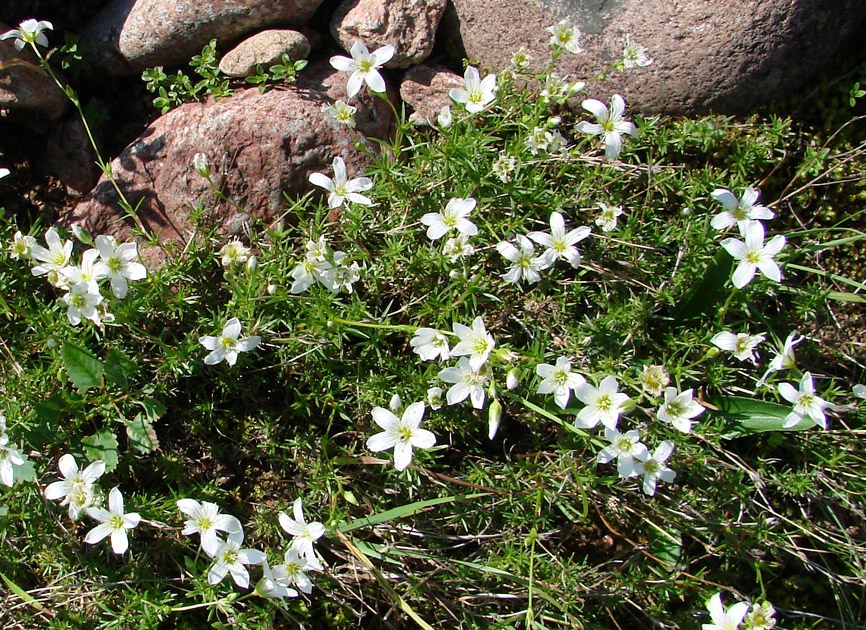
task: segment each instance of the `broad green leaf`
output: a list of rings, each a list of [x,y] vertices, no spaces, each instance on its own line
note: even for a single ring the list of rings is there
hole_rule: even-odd
[[[725,286],[732,273],[733,259],[727,251],[720,248],[706,270],[701,280],[685,297],[683,301],[675,310],[673,316],[676,323],[682,323],[699,318],[706,314],[730,293],[730,289]]]
[[[166,407],[162,403],[155,399],[147,398],[138,402],[143,407],[148,420],[153,423],[162,416],[166,411]]]
[[[92,461],[101,460],[105,461],[106,472],[110,472],[116,468],[118,461],[118,443],[114,434],[108,429],[103,429],[95,434],[82,439],[82,443],[86,457]]]
[[[138,452],[147,453],[151,452],[159,448],[159,442],[151,422],[142,414],[138,414],[130,421],[125,421],[126,431],[129,441],[129,446]]]
[[[136,366],[134,362],[130,359],[121,351],[112,347],[108,352],[105,360],[104,369],[105,377],[108,381],[117,385],[123,388],[128,388],[128,377],[134,373]]]
[[[795,425],[787,428],[783,426],[788,415],[793,407],[744,397],[726,396],[711,400],[711,404],[719,409],[715,411],[711,410],[712,415],[726,419],[729,428],[723,435],[724,440],[757,433],[775,431],[788,431],[803,430],[816,425],[808,419],[802,420]]]
[[[61,354],[66,371],[70,380],[79,391],[83,392],[102,385],[103,365],[98,358],[87,350],[66,341],[61,350]]]
[[[24,463],[20,465],[13,465],[13,478],[15,483],[21,482],[24,483],[34,481],[37,477],[35,468],[31,460],[27,459],[25,454],[21,453],[24,459]]]
[[[669,532],[662,529],[653,523],[646,521],[650,525],[649,534],[650,544],[653,555],[661,562],[661,566],[653,567],[657,573],[662,573],[669,574],[678,570],[680,560],[682,553],[682,539],[679,532],[675,530]]]

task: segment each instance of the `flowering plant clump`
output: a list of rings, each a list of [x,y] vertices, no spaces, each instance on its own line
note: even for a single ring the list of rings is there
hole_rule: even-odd
[[[425,111],[426,126],[395,106],[391,137],[366,138],[364,87],[383,98],[395,49],[357,43],[331,63],[347,82],[345,93],[316,101],[322,126],[352,142],[322,162],[322,147],[313,145],[288,191],[272,191],[266,217],[249,198],[231,198],[233,159],[217,148],[183,157],[200,199],[191,199],[177,243],[124,198],[119,219],[92,235],[81,226],[44,225],[53,208],[67,208],[62,190],[38,184],[34,147],[5,148],[7,208],[0,215],[0,371],[0,560],[7,604],[0,616],[9,627],[405,627],[653,627],[764,628],[809,626],[827,618],[854,628],[866,623],[863,593],[844,587],[863,582],[862,433],[866,424],[863,347],[862,217],[858,210],[866,171],[864,124],[834,92],[820,95],[821,111],[808,126],[783,115],[677,117],[628,115],[622,95],[605,102],[574,96],[605,93],[610,78],[626,82],[673,66],[672,52],[643,48],[638,33],[608,38],[593,56],[610,64],[575,77],[571,54],[601,43],[580,12],[537,34],[550,44],[545,60],[520,49],[495,76],[470,59],[458,86]],[[71,38],[48,54],[48,26],[33,19],[6,36],[28,49],[27,70],[55,80],[91,129],[75,88],[88,52]],[[215,42],[192,61],[202,84],[155,69],[145,73],[166,103],[231,92],[240,82],[217,75]],[[245,82],[259,86],[292,64],[284,57],[282,70],[263,68]],[[122,198],[127,187],[99,157],[103,175]],[[243,214],[242,231],[218,219],[230,207]],[[646,115],[639,88],[628,92]],[[30,208],[49,189],[51,204]]]

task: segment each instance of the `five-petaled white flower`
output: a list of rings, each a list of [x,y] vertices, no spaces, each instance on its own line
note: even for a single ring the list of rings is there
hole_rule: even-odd
[[[312,590],[312,583],[305,571],[321,571],[323,567],[319,561],[315,558],[310,559],[299,554],[296,549],[291,548],[284,554],[285,566],[285,582],[287,586],[295,585],[302,592],[309,594]]]
[[[271,567],[268,562],[267,557],[263,557],[262,562],[262,567],[263,575],[254,588],[254,592],[261,597],[279,600],[285,608],[284,598],[295,598],[299,596],[298,591],[289,586],[288,572],[285,565],[278,565]]]
[[[688,389],[681,393],[674,387],[666,387],[664,395],[664,401],[657,413],[658,420],[672,424],[676,429],[684,433],[689,433],[692,425],[691,420],[704,412],[705,408],[693,399],[693,389]]]
[[[622,134],[637,135],[637,130],[633,123],[624,120],[623,116],[626,105],[622,96],[615,94],[612,98],[610,110],[604,103],[595,99],[587,99],[582,102],[582,107],[596,117],[597,123],[582,121],[576,126],[576,130],[583,133],[602,136],[605,147],[605,156],[609,159],[614,159],[620,154],[622,147]]]
[[[428,327],[418,328],[410,342],[414,352],[419,355],[422,361],[429,361],[438,359],[447,360],[450,358],[450,351],[448,339],[445,334],[437,330]]]
[[[789,334],[784,343],[783,349],[774,356],[770,363],[766,372],[758,382],[756,386],[760,387],[771,373],[783,370],[787,370],[796,366],[796,360],[794,352],[794,346],[803,341],[806,337],[802,336],[798,337],[796,331]]]
[[[454,263],[461,258],[470,256],[475,253],[475,248],[469,241],[469,236],[459,233],[456,236],[448,239],[443,246],[442,255],[447,258],[450,262]]]
[[[104,273],[110,280],[112,291],[116,298],[121,299],[126,297],[128,290],[128,280],[136,281],[143,279],[147,276],[147,269],[140,263],[135,261],[138,256],[136,243],[132,242],[118,245],[113,237],[101,235],[96,237],[94,244],[99,253]]]
[[[13,240],[9,247],[10,257],[13,259],[19,259],[28,260],[32,257],[33,247],[37,244],[35,238],[29,235],[23,235],[20,231],[16,231],[13,237]]]
[[[437,240],[452,230],[456,230],[460,233],[471,237],[478,233],[477,227],[467,217],[476,206],[476,199],[471,198],[451,198],[440,213],[427,213],[421,217],[421,223],[428,226],[426,234],[429,239]]]
[[[67,316],[71,325],[78,326],[83,318],[89,319],[98,324],[101,322],[100,312],[97,308],[103,300],[102,295],[96,289],[96,292],[91,291],[90,285],[86,282],[78,282],[71,287],[68,292],[62,299],[67,306]]]
[[[661,395],[663,391],[670,381],[670,377],[663,365],[645,365],[641,374],[639,380],[644,390],[651,396],[657,396]]]
[[[597,454],[597,463],[605,464],[616,458],[618,474],[623,480],[638,474],[636,460],[646,460],[648,453],[647,447],[641,443],[638,430],[631,430],[623,434],[614,429],[605,426],[605,439],[611,443]]]
[[[557,24],[546,29],[551,35],[550,44],[555,48],[563,48],[574,54],[577,54],[583,51],[579,39],[581,34],[578,28],[572,25],[569,21],[564,19]]]
[[[629,69],[637,67],[644,67],[653,63],[653,59],[649,55],[645,47],[631,40],[630,35],[625,35],[625,42],[623,50],[623,55],[621,63],[623,69]]]
[[[745,620],[749,630],[771,630],[776,627],[776,621],[774,617],[776,611],[770,602],[765,601],[760,604],[754,603]]]
[[[242,531],[241,523],[237,518],[231,515],[221,513],[219,506],[211,502],[204,501],[200,503],[193,499],[185,498],[177,501],[177,506],[179,510],[190,518],[185,521],[182,534],[187,535],[198,533],[201,539],[200,543],[203,550],[212,557],[216,554],[220,540],[217,536],[217,531],[223,531],[229,535]]]
[[[715,593],[707,603],[707,609],[709,610],[712,622],[708,624],[702,624],[702,630],[737,630],[742,622],[749,609],[748,602],[739,602],[726,609],[721,600],[721,593]]]
[[[243,244],[240,240],[235,239],[225,244],[220,250],[221,262],[222,266],[228,267],[235,263],[244,263],[249,259],[250,253],[250,249]]]
[[[51,483],[44,491],[44,495],[47,500],[53,500],[62,499],[61,505],[69,505],[69,518],[76,521],[84,509],[92,505],[95,499],[94,490],[94,485],[97,480],[105,471],[105,461],[97,460],[91,463],[84,470],[79,470],[72,454],[64,454],[59,461],[59,467],[63,480]]]
[[[315,559],[314,545],[315,541],[322,537],[327,529],[322,523],[316,521],[307,523],[303,514],[302,498],[297,498],[293,504],[293,511],[294,519],[281,511],[279,515],[279,523],[283,530],[294,537],[292,541],[292,548],[308,559]]]
[[[9,438],[6,432],[6,422],[5,417],[0,413],[0,482],[10,487],[14,484],[14,466],[19,466],[25,463],[23,458],[17,450],[9,445]]]
[[[615,429],[620,415],[625,411],[630,398],[624,393],[618,393],[618,382],[614,376],[607,376],[601,382],[597,388],[586,382],[579,385],[574,389],[576,397],[586,405],[578,414],[575,420],[575,426],[579,428],[593,428],[600,422],[608,428]]]
[[[638,475],[644,475],[642,489],[645,494],[652,496],[655,494],[656,487],[659,480],[669,483],[675,479],[676,473],[664,464],[674,451],[674,443],[665,439],[651,454],[648,452],[644,459],[638,459],[635,465],[635,470]]]
[[[47,47],[49,42],[44,32],[46,30],[53,30],[53,26],[51,22],[45,21],[38,21],[34,19],[26,19],[19,24],[19,28],[8,31],[0,36],[0,39],[4,39],[15,38],[14,47],[21,52],[27,44],[37,45]]]
[[[552,212],[550,219],[550,234],[542,232],[532,232],[527,235],[534,242],[547,248],[543,255],[546,260],[546,266],[550,266],[560,259],[567,261],[574,268],[578,268],[581,260],[580,253],[575,244],[588,237],[591,231],[591,227],[581,226],[566,233],[564,217],[558,212]]]
[[[261,551],[249,548],[245,549],[240,548],[244,538],[243,529],[229,533],[226,540],[219,540],[214,555],[214,563],[208,571],[208,583],[214,585],[222,581],[227,574],[231,573],[234,582],[241,588],[247,588],[249,584],[249,573],[244,565],[257,565],[262,563],[265,557]]]
[[[764,226],[758,221],[749,221],[743,229],[744,241],[733,238],[727,238],[720,242],[722,246],[739,264],[732,275],[732,282],[736,288],[742,288],[750,283],[758,270],[766,277],[776,282],[781,282],[781,271],[774,258],[785,246],[786,240],[783,235],[776,235],[764,245]]]
[[[482,365],[477,369],[473,368],[469,359],[462,355],[458,361],[458,365],[441,370],[438,375],[441,380],[452,385],[446,393],[446,400],[448,405],[458,404],[468,397],[473,407],[477,409],[483,408],[485,397],[485,385],[490,376],[486,366]]]
[[[748,187],[739,199],[728,189],[716,189],[710,195],[724,206],[724,211],[714,217],[711,222],[712,227],[718,230],[723,230],[737,224],[741,232],[749,221],[773,219],[775,215],[770,209],[765,206],[756,204],[760,192],[752,187]]]
[[[250,351],[256,348],[261,341],[261,337],[256,335],[240,339],[241,324],[238,318],[234,317],[228,320],[219,336],[204,336],[199,338],[199,343],[211,351],[205,358],[204,362],[208,365],[217,364],[225,360],[230,367],[236,363],[239,353]]]
[[[349,105],[341,100],[337,100],[333,105],[324,107],[323,110],[328,117],[345,126],[354,129],[356,125],[355,116],[357,108]]]
[[[358,93],[365,82],[373,92],[382,93],[386,91],[386,86],[384,80],[378,70],[393,57],[395,50],[394,46],[388,45],[382,47],[371,53],[361,41],[355,41],[350,50],[351,58],[343,56],[334,56],[330,58],[330,65],[339,71],[352,73],[347,84],[347,94],[350,99]]]
[[[824,409],[832,405],[816,395],[811,372],[804,372],[799,384],[799,390],[795,389],[790,383],[785,382],[778,384],[778,390],[782,397],[795,406],[786,418],[783,427],[787,428],[797,425],[801,420],[808,418],[826,430],[827,422]]]
[[[374,186],[372,180],[366,177],[348,179],[345,161],[340,157],[335,157],[332,162],[334,173],[334,180],[321,173],[311,173],[308,180],[315,185],[325,189],[329,192],[328,201],[329,208],[333,209],[342,205],[345,199],[355,203],[366,205],[372,205],[372,201],[360,193],[369,190]]]
[[[487,331],[482,318],[478,316],[473,320],[471,328],[462,324],[454,323],[452,327],[459,340],[458,344],[451,350],[451,355],[461,357],[469,354],[469,366],[474,370],[479,370],[488,358],[495,345],[495,340]]]
[[[735,334],[728,331],[722,331],[713,336],[711,343],[723,350],[731,352],[735,358],[742,361],[749,360],[756,364],[755,348],[766,338],[763,334],[753,335],[746,333],[739,333]]]
[[[140,523],[140,514],[133,512],[124,514],[124,503],[121,491],[116,487],[111,489],[108,496],[109,510],[98,507],[89,507],[85,509],[89,516],[100,523],[87,533],[84,542],[88,544],[95,544],[110,536],[111,547],[115,554],[123,555],[128,547],[127,531],[134,528]]]
[[[43,263],[33,267],[31,270],[32,275],[39,276],[55,272],[59,273],[64,268],[69,265],[73,247],[72,240],[62,241],[55,228],[51,227],[45,232],[45,239],[48,249],[37,244],[32,245],[32,258]]]
[[[465,88],[452,88],[448,94],[454,102],[463,104],[467,112],[472,114],[480,112],[488,106],[495,98],[497,87],[495,74],[488,75],[481,81],[478,69],[468,65],[464,73]]]
[[[617,218],[623,214],[622,206],[615,206],[600,202],[596,204],[601,211],[599,215],[595,220],[595,224],[601,228],[603,232],[609,232],[617,228]]]
[[[571,361],[565,357],[559,357],[554,365],[543,363],[536,366],[536,374],[543,379],[538,388],[537,393],[542,394],[554,394],[554,399],[559,408],[566,409],[572,390],[585,382],[584,377],[571,371]]]
[[[89,249],[82,254],[80,265],[69,265],[63,268],[61,272],[66,279],[67,285],[72,286],[81,283],[86,284],[88,292],[99,294],[99,290],[98,281],[107,276],[107,270],[102,264],[95,262],[100,253],[95,249]]]
[[[402,417],[398,418],[391,410],[376,406],[372,411],[373,419],[384,431],[370,437],[366,444],[371,451],[378,452],[394,447],[394,462],[396,470],[401,471],[408,467],[411,462],[413,454],[412,447],[428,449],[435,445],[437,437],[431,432],[419,427],[424,414],[425,406],[423,402],[416,402],[409,405],[403,412]]]
[[[529,283],[538,283],[541,279],[540,271],[549,266],[549,258],[544,256],[535,256],[535,248],[531,241],[524,235],[517,235],[517,246],[509,242],[504,241],[497,243],[496,248],[502,256],[513,264],[502,277],[507,283],[516,284],[523,280]]]

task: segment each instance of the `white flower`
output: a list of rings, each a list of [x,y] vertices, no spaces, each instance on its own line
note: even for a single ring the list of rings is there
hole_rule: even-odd
[[[788,415],[783,425],[786,428],[794,426],[807,417],[823,428],[827,430],[827,422],[824,409],[832,405],[816,395],[811,372],[804,372],[799,385],[799,390],[795,389],[789,382],[780,383],[777,387],[783,398],[794,405],[793,409]]]
[[[644,367],[639,379],[642,386],[649,395],[655,396],[659,396],[668,384],[670,380],[669,375],[663,365],[650,365]]]
[[[750,630],[771,630],[776,627],[775,610],[771,603],[766,601],[760,604],[755,603],[746,617],[746,627]]]
[[[147,276],[147,269],[140,263],[134,261],[138,257],[137,244],[133,242],[116,245],[116,240],[112,237],[100,235],[95,238],[95,246],[99,253],[106,277],[110,278],[112,292],[117,299],[124,299],[128,291],[128,280],[136,281],[143,279]]]
[[[478,316],[473,321],[471,328],[455,322],[452,327],[459,340],[458,344],[451,350],[451,355],[461,357],[469,354],[469,366],[474,370],[479,370],[488,358],[495,345],[495,340],[487,331],[482,318]]]
[[[316,559],[311,559],[300,555],[296,549],[291,548],[287,550],[284,557],[285,561],[285,578],[287,586],[295,585],[301,591],[308,594],[312,592],[312,583],[305,571],[322,571],[322,564]]]
[[[271,568],[265,556],[262,560],[263,577],[257,583],[254,589],[255,593],[262,597],[270,599],[278,599],[282,604],[284,599],[289,598],[294,598],[299,596],[298,591],[289,586],[288,572],[285,565],[277,565]]]
[[[454,88],[450,90],[449,95],[454,102],[464,104],[466,111],[474,114],[482,111],[494,100],[497,87],[495,74],[488,75],[481,81],[478,69],[468,65],[464,73],[465,88]]]
[[[469,236],[459,233],[454,237],[448,239],[443,246],[442,253],[452,264],[461,258],[471,256],[475,251],[474,246],[469,241]]]
[[[426,400],[431,409],[436,410],[441,409],[443,402],[443,390],[439,387],[432,387],[427,390]]]
[[[67,294],[63,296],[62,300],[68,306],[67,315],[70,324],[76,326],[80,324],[82,318],[90,319],[99,325],[101,320],[100,313],[97,308],[103,300],[102,295],[97,291],[92,293],[90,285],[86,282],[78,282],[72,286]]]
[[[476,369],[471,366],[470,359],[464,356],[459,359],[458,366],[446,368],[439,372],[438,377],[446,383],[452,383],[446,394],[447,405],[457,404],[469,397],[473,407],[477,409],[483,408],[485,397],[485,384],[489,377],[487,367],[483,365]]]
[[[98,281],[107,276],[108,274],[104,266],[95,261],[99,255],[99,251],[95,249],[89,249],[82,254],[80,265],[70,265],[63,268],[61,272],[66,279],[68,285],[72,286],[82,283],[86,284],[88,291],[95,294],[99,294]]]
[[[87,533],[84,542],[88,544],[95,544],[110,536],[113,553],[120,555],[124,554],[128,547],[127,530],[135,528],[140,523],[140,514],[132,512],[124,514],[124,504],[122,495],[118,488],[114,486],[109,493],[108,500],[109,509],[94,507],[89,507],[85,509],[89,516],[100,523]]]
[[[193,156],[193,167],[201,177],[206,179],[210,177],[211,171],[207,156],[203,153],[199,152]]]
[[[802,336],[797,337],[796,331],[789,334],[784,343],[783,349],[772,359],[766,372],[758,382],[756,386],[760,387],[771,373],[792,368],[796,366],[796,360],[793,347],[802,341],[806,338]]]
[[[538,126],[525,138],[524,144],[529,151],[534,155],[538,155],[539,152],[544,151],[546,152],[552,136],[546,128]]]
[[[36,239],[29,235],[22,235],[21,231],[16,231],[13,237],[13,240],[9,247],[10,257],[13,259],[20,259],[29,260],[32,256],[33,248],[36,244]]]
[[[373,188],[373,181],[366,177],[353,178],[349,181],[344,160],[340,157],[335,157],[332,163],[334,174],[334,180],[321,173],[311,173],[308,180],[315,185],[329,191],[328,202],[329,208],[336,208],[342,205],[345,199],[355,203],[366,205],[372,205],[372,201],[360,193]]]
[[[347,256],[346,252],[339,251],[334,253],[334,264],[326,263],[319,264],[319,279],[321,283],[333,293],[336,294],[344,290],[350,294],[353,292],[353,283],[359,280],[360,276],[358,263],[354,262],[347,264],[343,262]]]
[[[69,264],[73,247],[72,241],[62,241],[54,228],[52,227],[45,232],[45,240],[48,247],[47,249],[37,244],[32,245],[32,258],[43,263],[32,268],[31,273],[35,276],[39,276],[47,274],[51,272],[59,272]]]
[[[673,451],[674,445],[671,441],[665,440],[658,446],[652,454],[647,454],[645,458],[636,462],[635,468],[636,474],[644,476],[642,489],[644,493],[650,496],[654,496],[658,480],[670,483],[675,479],[677,473],[665,466],[665,461],[669,458]]]
[[[294,520],[283,512],[279,513],[279,523],[283,530],[294,537],[292,541],[292,548],[308,559],[315,559],[314,545],[315,541],[322,537],[327,529],[322,523],[316,521],[307,523],[303,514],[302,498],[297,498],[293,504],[293,510]]]
[[[193,499],[185,498],[177,501],[177,507],[181,512],[190,517],[184,524],[183,535],[199,534],[201,547],[208,555],[213,557],[216,553],[220,542],[216,532],[221,531],[225,532],[230,536],[242,531],[241,522],[235,517],[228,514],[222,514],[219,507],[213,503],[205,501],[200,503]]]
[[[292,270],[291,275],[294,280],[290,290],[291,294],[298,294],[304,291],[318,281],[322,283],[322,273],[331,268],[331,264],[325,260],[317,261],[312,259],[308,256],[306,259],[297,264]]]
[[[235,263],[241,263],[246,262],[249,257],[250,249],[244,245],[241,241],[235,239],[225,244],[220,250],[221,263],[224,267],[228,267]]]
[[[623,51],[622,65],[623,69],[630,69],[636,67],[644,67],[649,65],[653,62],[652,58],[648,55],[647,49],[641,45],[631,41],[630,36],[627,34],[625,38],[625,43]]]
[[[16,449],[8,445],[9,439],[6,433],[6,425],[5,416],[0,415],[0,482],[10,487],[14,484],[14,466],[19,466],[25,463],[24,459]]]
[[[514,284],[525,281],[531,284],[539,282],[541,278],[540,271],[550,266],[548,257],[542,256],[535,256],[535,248],[531,241],[525,235],[517,235],[517,246],[509,242],[504,241],[497,243],[496,248],[502,256],[513,264],[502,277],[507,283]]]
[[[554,365],[543,363],[536,366],[536,374],[543,379],[538,388],[537,393],[542,394],[554,394],[554,399],[559,408],[566,409],[572,390],[585,382],[584,378],[580,375],[571,371],[571,361],[565,357],[559,357]]]
[[[361,41],[355,41],[350,50],[351,58],[343,56],[334,56],[330,58],[330,65],[339,71],[352,73],[347,84],[347,94],[350,99],[358,93],[365,82],[373,92],[382,93],[386,91],[385,82],[378,70],[394,56],[395,48],[390,45],[384,46],[371,53]]]
[[[453,119],[451,109],[449,105],[444,105],[440,110],[437,115],[437,123],[440,128],[447,128],[451,126]]]
[[[776,282],[781,282],[781,271],[773,257],[784,248],[786,240],[783,235],[777,235],[764,245],[764,227],[759,221],[749,221],[743,231],[744,241],[733,238],[727,238],[720,242],[722,246],[739,264],[732,277],[732,282],[736,288],[742,288],[750,282],[758,269],[766,277]]]
[[[624,120],[623,116],[626,105],[622,96],[615,94],[612,98],[610,110],[604,103],[595,99],[587,99],[582,102],[582,107],[594,115],[598,123],[580,122],[576,127],[577,131],[593,135],[601,135],[604,141],[606,158],[613,159],[620,154],[622,147],[622,134],[637,135],[637,130],[633,123]]]
[[[585,382],[577,386],[574,391],[577,398],[586,405],[578,414],[575,421],[575,426],[579,428],[593,428],[600,422],[605,426],[611,429],[615,429],[620,414],[626,410],[626,405],[630,399],[625,393],[618,393],[618,382],[614,376],[607,376],[601,382],[597,388]]]
[[[1,179],[9,175],[11,172],[9,169],[5,168],[0,168],[0,179]]]
[[[419,355],[422,361],[429,361],[438,359],[447,360],[450,358],[450,352],[449,343],[445,334],[435,329],[425,327],[417,329],[410,343],[414,352]]]
[[[702,630],[737,630],[742,622],[749,609],[748,603],[744,602],[737,603],[726,609],[722,603],[720,593],[716,593],[707,603],[707,607],[710,613],[712,623],[708,624],[702,624]]]
[[[206,356],[204,363],[208,365],[217,364],[225,360],[230,367],[236,363],[239,353],[254,350],[261,340],[261,336],[252,336],[240,339],[241,325],[238,318],[234,317],[228,320],[219,336],[204,336],[199,338],[199,343],[212,352]]]
[[[97,480],[105,471],[105,462],[101,460],[94,461],[80,472],[72,454],[64,454],[59,461],[59,467],[63,480],[51,483],[44,491],[44,495],[47,500],[53,500],[62,499],[61,505],[69,505],[69,518],[77,521],[81,511],[94,504],[94,485]]]
[[[46,30],[53,30],[53,25],[47,21],[38,21],[34,19],[26,19],[19,24],[19,29],[12,30],[0,35],[0,39],[4,39],[15,38],[14,47],[21,52],[27,44],[39,45],[47,48],[49,42],[44,32]]]
[[[427,213],[421,217],[421,223],[428,226],[426,234],[429,239],[437,240],[452,230],[456,230],[460,233],[471,237],[478,233],[477,227],[467,217],[476,206],[476,199],[471,198],[453,198],[448,201],[444,210],[438,213]]]
[[[622,206],[613,206],[600,202],[596,204],[601,211],[600,215],[595,220],[595,224],[601,228],[603,232],[609,232],[617,228],[617,218],[623,214]]]
[[[656,414],[660,421],[672,424],[676,429],[684,433],[689,433],[692,425],[691,420],[704,412],[705,408],[693,399],[693,390],[689,389],[679,394],[676,387],[669,387],[665,389],[664,401]]]
[[[558,260],[565,260],[574,268],[578,268],[581,260],[580,253],[575,244],[588,237],[591,231],[590,227],[582,226],[566,233],[564,217],[558,212],[552,212],[550,219],[551,233],[537,232],[528,233],[528,238],[547,248],[543,256],[546,260],[546,266],[551,266]]]
[[[580,53],[583,51],[579,41],[581,34],[579,30],[564,19],[557,24],[546,29],[551,35],[550,43],[555,49],[559,48],[563,48],[574,54]]]
[[[492,167],[493,172],[501,182],[506,183],[511,180],[511,174],[517,169],[517,161],[515,157],[502,153]]]
[[[522,47],[512,54],[511,61],[512,65],[519,71],[527,67],[533,58],[524,47]]]
[[[598,463],[605,464],[616,458],[618,474],[623,480],[638,475],[636,459],[645,460],[648,454],[647,447],[639,441],[639,430],[631,430],[623,434],[614,429],[605,426],[605,439],[611,444],[599,452],[597,456]]]
[[[388,409],[376,407],[372,410],[373,419],[384,431],[370,437],[365,445],[372,451],[376,453],[394,447],[394,463],[397,470],[402,471],[411,463],[413,447],[427,449],[435,445],[437,437],[431,432],[419,427],[424,414],[425,406],[423,402],[416,402],[406,407],[400,419]]]
[[[219,540],[214,555],[214,562],[208,573],[208,583],[214,585],[222,581],[227,574],[231,573],[234,582],[241,588],[249,588],[249,573],[243,565],[258,565],[264,561],[265,556],[261,551],[253,549],[241,549],[244,536],[242,529],[229,534],[225,541]]]
[[[354,129],[356,125],[355,116],[357,108],[349,105],[341,100],[337,100],[333,105],[324,107],[323,110],[328,117],[345,126]]]
[[[770,209],[762,205],[755,205],[759,196],[759,191],[749,186],[744,192],[740,200],[730,191],[726,189],[716,189],[710,195],[724,206],[724,211],[713,218],[711,222],[712,227],[718,230],[726,229],[736,224],[742,233],[748,221],[773,219],[775,215]]]
[[[762,334],[752,336],[747,333],[737,333],[736,335],[728,331],[722,331],[713,336],[711,343],[723,350],[731,352],[735,358],[742,361],[749,360],[757,364],[757,360],[754,351],[757,346],[764,340],[765,336]]]

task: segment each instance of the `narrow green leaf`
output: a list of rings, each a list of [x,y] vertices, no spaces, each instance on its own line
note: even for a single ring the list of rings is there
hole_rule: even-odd
[[[455,495],[416,502],[402,506],[397,507],[374,515],[349,522],[344,522],[337,525],[336,529],[341,532],[346,533],[367,526],[374,525],[409,516],[416,514],[436,505],[455,502],[459,500],[466,500],[480,497],[487,496],[487,493],[478,493],[470,495]]]
[[[866,298],[858,294],[836,291],[831,291],[827,294],[827,298],[839,301],[857,303],[866,303]]]
[[[701,280],[686,296],[678,308],[674,312],[673,317],[677,324],[697,319],[706,314],[724,298],[731,291],[725,286],[731,274],[734,259],[725,250],[720,248],[707,268]]]
[[[61,350],[61,356],[69,379],[78,390],[82,392],[102,385],[103,365],[98,358],[87,350],[71,343],[65,342]]]
[[[16,594],[21,600],[30,605],[37,610],[41,611],[45,610],[44,606],[33,597],[4,574],[0,573],[0,576],[10,590]]]
[[[793,407],[743,397],[728,396],[716,398],[710,401],[718,410],[709,412],[714,416],[722,418],[727,422],[728,430],[723,435],[724,440],[757,433],[775,431],[792,431],[806,429],[816,425],[808,419],[802,420],[795,425],[787,428],[783,426]]]
[[[105,462],[106,472],[110,472],[116,468],[118,461],[118,443],[114,434],[108,429],[103,429],[95,434],[82,439],[82,443],[85,455],[92,461],[97,460],[102,460]]]

